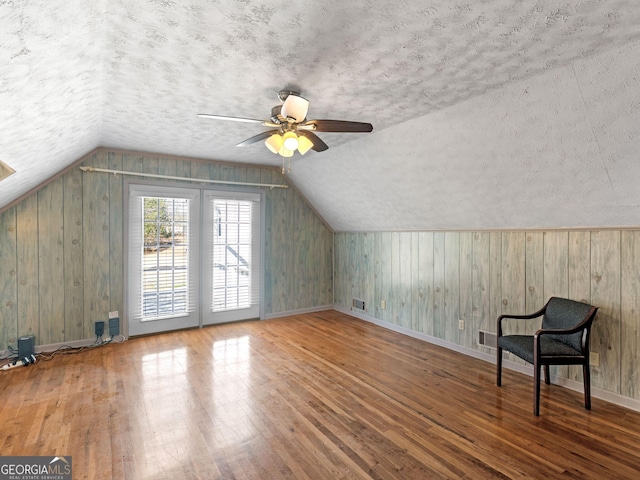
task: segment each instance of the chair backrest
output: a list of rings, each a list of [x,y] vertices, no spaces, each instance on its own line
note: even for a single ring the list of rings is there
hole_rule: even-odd
[[[556,297],[552,297],[547,304],[543,318],[542,325],[542,329],[567,329],[578,325],[588,316],[592,306],[588,304],[572,300]],[[590,320],[585,326],[585,330],[569,335],[549,335],[550,337],[562,342],[575,349],[582,352],[582,339],[585,332],[588,336],[588,331],[595,315],[592,315]],[[587,335],[586,340],[589,340]]]

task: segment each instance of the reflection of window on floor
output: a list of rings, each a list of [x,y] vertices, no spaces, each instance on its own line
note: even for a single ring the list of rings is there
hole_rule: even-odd
[[[213,288],[212,311],[217,312],[250,307],[251,303],[250,292],[251,287],[252,243],[252,202],[246,201],[215,199],[213,203],[214,213],[213,252]]]
[[[213,345],[213,363],[211,368],[212,382],[211,392],[216,420],[216,429],[212,433],[216,445],[220,448],[243,444],[256,435],[255,426],[252,420],[255,407],[250,393],[252,378],[250,337],[247,335],[238,337],[216,340]]]
[[[188,264],[189,200],[181,198],[167,198],[143,197],[143,217],[144,239],[142,262],[142,307],[143,319],[163,317],[186,313],[188,304]]]

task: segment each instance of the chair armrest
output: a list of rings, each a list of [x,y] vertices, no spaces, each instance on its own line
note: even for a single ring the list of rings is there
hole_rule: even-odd
[[[568,329],[541,329],[537,331],[534,335],[534,337],[538,337],[543,335],[547,335],[551,334],[555,335],[572,334],[577,333],[585,329],[585,322],[586,324],[588,319],[576,326],[572,328]]]
[[[499,316],[497,320],[497,336],[498,338],[502,336],[502,319],[511,319],[524,320],[533,319],[541,316],[544,314],[547,305],[545,304],[541,309],[536,312],[529,314],[520,315],[516,315],[504,314]]]

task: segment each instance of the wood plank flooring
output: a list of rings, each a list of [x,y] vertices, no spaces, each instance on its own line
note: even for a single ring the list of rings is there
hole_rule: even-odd
[[[471,479],[522,478],[639,479],[640,473],[640,414],[596,399],[590,412],[583,409],[582,393],[542,384],[541,417],[531,415],[532,377],[505,370],[502,389],[495,386],[494,365],[410,338],[333,311],[259,322],[245,322],[140,338],[0,373],[0,455],[72,455],[75,479],[414,479],[467,478]]]

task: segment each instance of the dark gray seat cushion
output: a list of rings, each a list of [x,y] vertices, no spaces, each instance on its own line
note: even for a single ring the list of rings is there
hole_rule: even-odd
[[[533,336],[523,335],[507,335],[499,338],[498,345],[505,350],[511,352],[517,356],[530,363],[534,364],[534,341]],[[580,351],[562,342],[543,334],[540,338],[541,354],[543,357],[548,356],[582,356]]]

